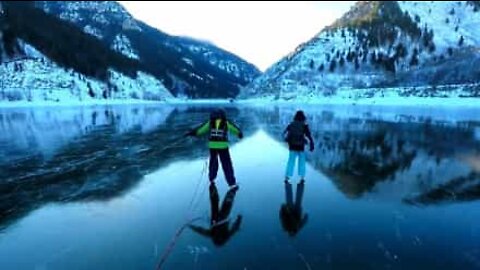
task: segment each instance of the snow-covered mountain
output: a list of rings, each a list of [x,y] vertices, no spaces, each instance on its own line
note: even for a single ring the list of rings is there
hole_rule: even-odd
[[[410,87],[411,91],[402,91],[401,95],[411,95],[428,96],[438,85],[466,84],[474,85],[466,95],[479,96],[478,85],[480,74],[480,37],[477,32],[480,25],[480,5],[478,1],[360,1],[355,4],[352,9],[330,26],[325,28],[311,40],[301,45],[293,52],[275,64],[251,84],[243,89],[240,96],[245,98],[266,96],[278,99],[288,99],[300,96],[317,97],[334,96],[343,90],[368,88],[375,89],[381,88]],[[424,87],[422,91],[415,91],[415,87]]]
[[[2,2],[2,13],[0,17],[0,68],[0,78],[1,100],[39,102],[49,101],[56,102],[86,102],[98,99],[129,99],[162,100],[173,97],[160,81],[153,76],[139,69],[130,69],[128,74],[124,68],[127,64],[119,65],[123,58],[128,59],[120,55],[109,54],[109,49],[91,41],[82,31],[63,25],[62,21],[46,14],[40,10],[35,9],[32,3]],[[76,52],[75,48],[70,48],[67,40],[56,48],[56,41],[62,43],[62,39],[68,39],[70,34],[72,42],[88,47],[90,51],[97,51],[95,55],[88,55],[89,51]],[[46,28],[40,27],[50,27],[54,33],[46,33]],[[86,63],[90,57],[96,59],[90,63]]]
[[[260,74],[259,70],[251,64],[234,55],[206,42],[201,42],[190,38],[171,36],[147,25],[135,19],[119,4],[113,1],[36,1],[35,5],[45,11],[75,25],[84,31],[97,37],[106,45],[128,57],[139,61],[144,69],[162,81],[169,90],[175,95],[183,95],[189,97],[233,97],[237,95],[240,87],[247,84]]]
[[[173,98],[172,94],[191,98],[204,97],[233,97],[238,94],[239,87],[253,80],[259,73],[256,68],[237,57],[212,45],[185,38],[170,36],[134,19],[121,5],[112,1],[91,2],[55,1],[0,1],[0,78],[1,100],[16,101],[73,101],[84,102],[97,99],[125,99],[164,100]]]

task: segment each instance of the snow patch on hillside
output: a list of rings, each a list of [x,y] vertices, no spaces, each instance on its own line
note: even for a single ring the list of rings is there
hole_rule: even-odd
[[[420,25],[426,26],[434,31],[434,35],[433,39],[437,48],[445,52],[449,46],[458,44],[461,36],[463,36],[465,46],[478,46],[480,43],[480,37],[478,34],[478,29],[480,25],[480,16],[472,16],[473,6],[466,3],[466,1],[398,1],[400,7],[404,12],[408,12],[414,19],[416,15],[420,18]],[[456,31],[454,29],[458,27]]]
[[[120,34],[115,37],[115,38],[111,46],[112,49],[123,54],[125,56],[132,59],[140,59],[137,52],[133,49],[130,41],[124,34]]]
[[[102,33],[101,32],[98,28],[93,27],[90,25],[88,25],[84,27],[83,31],[88,34],[92,35],[98,38],[98,39],[102,39],[103,37]]]
[[[154,100],[164,100],[172,97],[167,90],[164,85],[152,76],[148,74],[141,72],[137,72],[137,78],[131,78],[113,70],[110,70],[110,77],[109,81],[114,87],[113,98],[118,99],[131,99]]]
[[[66,69],[55,64],[30,45],[20,41],[19,43],[26,57],[15,61],[7,62],[0,65],[0,101],[9,102],[32,103],[61,103],[74,104],[78,103],[91,104],[103,99],[140,100],[148,100],[163,101],[174,98],[162,83],[149,74],[138,72],[136,78],[131,78],[113,70],[109,70],[110,76],[108,83],[89,78],[71,69]]]

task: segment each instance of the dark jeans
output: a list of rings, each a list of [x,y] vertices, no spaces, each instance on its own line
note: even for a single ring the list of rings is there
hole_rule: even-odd
[[[217,176],[218,168],[218,157],[220,159],[226,180],[229,186],[236,184],[236,180],[234,174],[232,163],[229,151],[229,149],[210,149],[209,175],[210,182],[213,182]]]

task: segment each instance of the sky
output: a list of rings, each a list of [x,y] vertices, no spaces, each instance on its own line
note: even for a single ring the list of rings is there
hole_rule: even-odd
[[[221,48],[236,54],[264,71],[270,66],[294,50],[300,44],[307,41],[320,32],[323,27],[332,23],[350,9],[355,1],[336,2],[332,1],[260,2],[206,2],[133,1],[119,1],[135,18],[171,35],[186,36],[210,42]]]

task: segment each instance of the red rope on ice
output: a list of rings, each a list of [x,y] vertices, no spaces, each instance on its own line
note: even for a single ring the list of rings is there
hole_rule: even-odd
[[[173,250],[179,238],[185,229],[192,223],[202,218],[199,217],[193,218],[189,218],[192,214],[194,207],[195,198],[196,198],[198,194],[199,188],[201,186],[201,182],[208,166],[208,160],[206,160],[203,167],[199,181],[198,181],[193,195],[189,205],[189,211],[187,212],[186,219],[187,220],[176,232],[164,251],[159,261],[156,266],[156,270],[160,270],[166,261]],[[198,204],[199,200],[197,203]]]
[[[199,219],[201,219],[197,217],[197,218],[192,219],[181,226],[177,231],[167,247],[161,257],[156,267],[157,270],[160,270],[163,265],[166,261],[169,255],[170,255],[174,248],[177,241],[182,233],[189,224]]]

